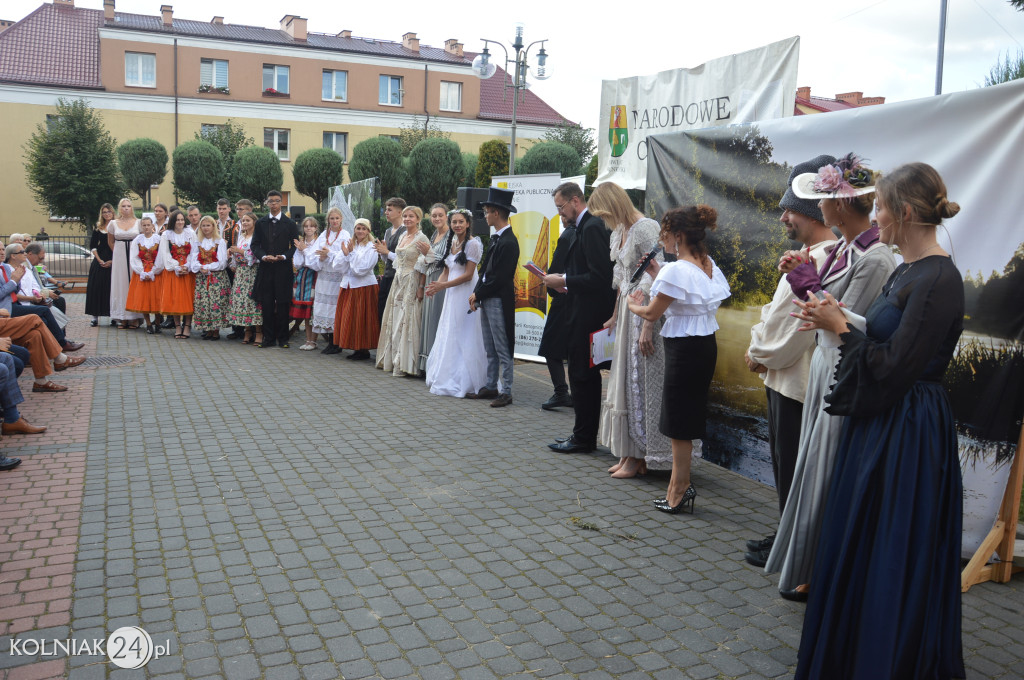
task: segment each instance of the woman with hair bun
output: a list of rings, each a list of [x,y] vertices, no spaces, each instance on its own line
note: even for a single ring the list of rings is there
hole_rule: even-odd
[[[377,354],[376,367],[392,373],[395,377],[420,375],[419,358],[421,338],[422,305],[425,289],[425,275],[415,271],[415,265],[424,248],[429,249],[430,242],[419,228],[423,213],[419,206],[407,206],[401,214],[406,231],[399,240],[394,261],[395,273],[382,320]]]
[[[671,476],[665,499],[654,500],[655,509],[672,514],[679,513],[687,503],[692,513],[697,493],[690,479],[692,440],[705,438],[706,431],[707,397],[717,358],[715,332],[719,327],[715,317],[718,307],[731,293],[726,278],[708,254],[705,240],[707,232],[716,228],[717,213],[714,208],[703,204],[670,210],[662,217],[660,238],[666,253],[676,254],[679,260],[662,266],[652,260],[649,271],[656,277],[650,291],[651,303],[644,305],[643,290],[634,291],[628,306],[630,311],[648,321],[655,321],[666,316],[660,335],[664,338],[665,364],[661,414],[658,429],[671,440],[673,460]]]
[[[827,401],[829,414],[847,416],[836,455],[812,577],[795,678],[932,679],[965,678],[961,641],[960,558],[961,554],[962,486],[954,418],[941,380],[962,332],[964,309],[963,278],[936,239],[936,226],[959,211],[959,206],[947,200],[945,183],[930,165],[914,163],[899,167],[876,184],[876,215],[882,242],[897,245],[905,261],[896,268],[863,318],[858,320],[841,309],[832,294],[797,303],[806,329],[823,329],[839,335],[841,356]]]

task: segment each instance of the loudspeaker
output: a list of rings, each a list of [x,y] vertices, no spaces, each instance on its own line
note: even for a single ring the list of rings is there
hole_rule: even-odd
[[[479,202],[487,200],[488,194],[488,189],[484,188],[470,187],[459,187],[457,191],[457,207],[471,210],[473,214],[471,229],[473,236],[490,236],[490,228],[486,222],[482,208],[476,207]]]
[[[300,206],[289,206],[289,215],[295,222],[300,223],[304,218],[306,214],[305,206],[298,205]]]

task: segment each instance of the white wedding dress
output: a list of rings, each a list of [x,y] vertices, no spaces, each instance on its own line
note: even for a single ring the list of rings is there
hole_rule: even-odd
[[[448,270],[447,280],[457,279],[465,273],[467,267],[473,267],[473,278],[457,286],[446,289],[443,306],[434,343],[428,358],[426,372],[426,382],[431,394],[463,398],[468,393],[475,393],[486,385],[487,359],[483,343],[480,311],[468,314],[469,306],[468,299],[473,292],[478,280],[476,269],[482,255],[483,248],[479,238],[472,238],[465,246],[467,265],[461,265],[456,262],[457,254],[451,254],[444,260]]]

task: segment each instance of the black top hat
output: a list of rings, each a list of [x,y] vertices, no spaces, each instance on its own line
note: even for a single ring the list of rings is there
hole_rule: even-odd
[[[835,157],[828,155],[819,155],[813,159],[797,164],[793,169],[790,175],[785,194],[778,205],[785,210],[791,210],[807,216],[819,222],[823,222],[824,218],[819,207],[817,199],[806,199],[800,198],[792,191],[792,183],[797,176],[804,173],[816,173],[821,167],[836,163]]]
[[[507,210],[510,214],[518,211],[512,204],[515,192],[510,190],[490,186],[487,200],[479,202],[476,209],[482,209],[483,206],[489,205]]]

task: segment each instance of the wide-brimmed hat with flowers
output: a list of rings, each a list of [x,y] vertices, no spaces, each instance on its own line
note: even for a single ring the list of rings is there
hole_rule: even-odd
[[[838,198],[850,198],[874,192],[876,180],[881,174],[865,166],[861,158],[851,152],[834,163],[822,166],[816,173],[804,173],[797,176],[792,183],[792,191],[797,197],[805,199]]]

